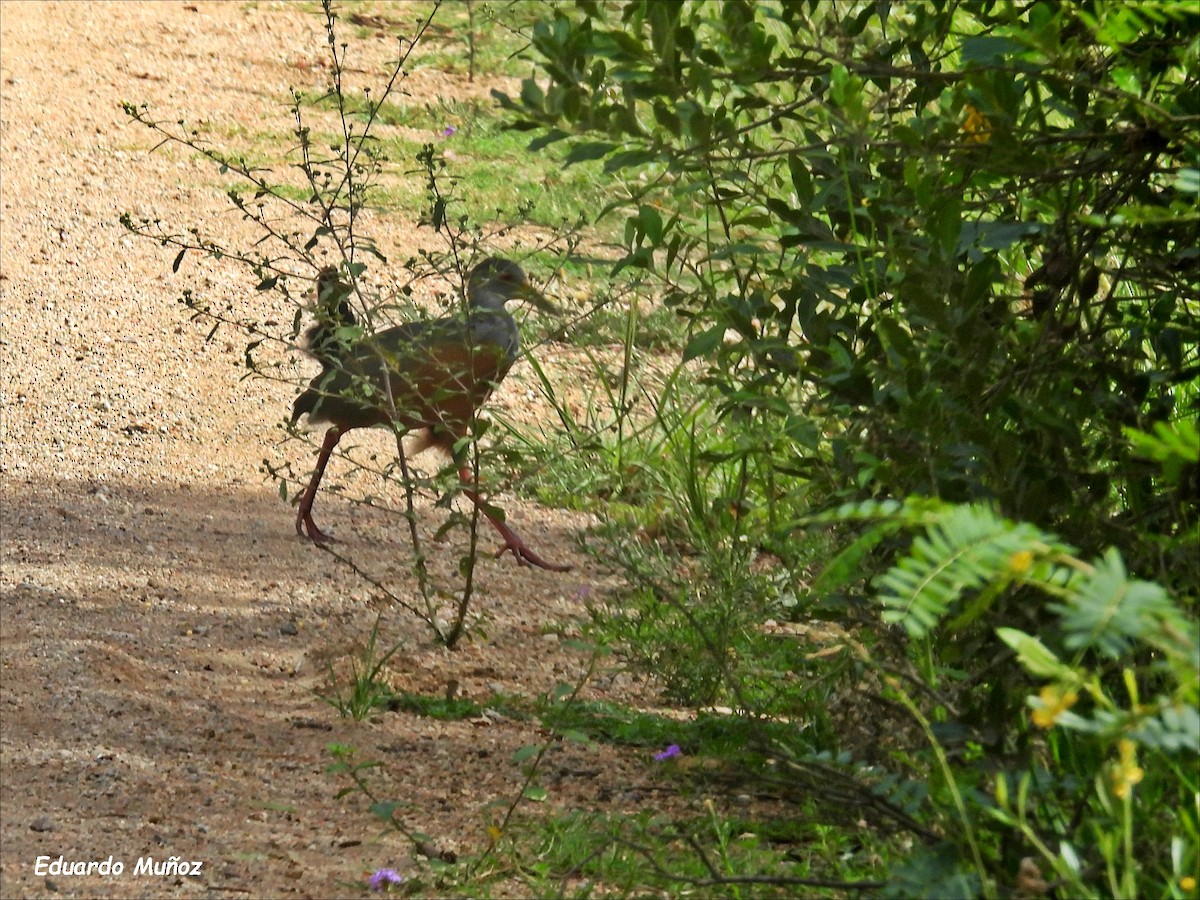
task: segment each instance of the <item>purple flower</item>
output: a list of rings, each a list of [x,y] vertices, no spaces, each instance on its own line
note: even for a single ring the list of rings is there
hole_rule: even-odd
[[[441,132],[441,136],[445,138],[451,137],[453,135],[457,132],[457,128],[453,126],[448,126]]]
[[[381,868],[371,875],[368,881],[369,888],[375,891],[384,891],[389,889],[391,884],[398,884],[402,882],[403,878],[395,869],[389,868]]]
[[[668,746],[665,750],[654,755],[654,759],[657,761],[664,761],[668,759],[680,756],[682,751],[678,745],[673,744]]]

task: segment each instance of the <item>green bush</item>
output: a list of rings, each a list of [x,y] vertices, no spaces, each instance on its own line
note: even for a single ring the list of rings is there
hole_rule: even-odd
[[[997,631],[1024,671],[1042,686],[1026,699],[1032,735],[1023,767],[998,772],[950,761],[932,719],[945,721],[946,709],[934,709],[893,681],[890,688],[923,726],[941,769],[931,780],[933,813],[960,852],[948,862],[934,847],[897,875],[897,886],[917,876],[960,879],[986,895],[1023,892],[1055,882],[1071,897],[1185,896],[1194,892],[1200,863],[1200,777],[1195,766],[1200,750],[1200,628],[1163,586],[1128,576],[1121,554],[1112,549],[1089,563],[1052,535],[1024,523],[1014,523],[981,506],[948,506],[921,501],[844,507],[837,518],[864,518],[923,530],[906,554],[878,579],[883,616],[922,642],[933,636],[966,598],[975,604],[1017,582],[1046,595],[1057,625],[1048,640],[1010,627]]]
[[[503,102],[538,153],[563,145],[566,164],[599,162],[621,185],[605,214],[624,217],[624,244],[611,273],[636,272],[690,327],[682,359],[714,415],[689,437],[689,464],[656,466],[669,540],[631,542],[631,529],[611,529],[604,553],[629,577],[624,614],[603,624],[683,702],[731,698],[750,714],[820,716],[828,701],[850,695],[883,711],[874,768],[856,768],[925,840],[890,889],[993,895],[1018,891],[1127,896],[1194,894],[1197,858],[1195,685],[1200,469],[1195,423],[1200,401],[1200,148],[1199,13],[1184,4],[1057,3],[636,3],[558,6],[532,32],[537,74]],[[772,654],[760,635],[767,619],[840,618],[848,633],[830,655],[797,641],[798,653]],[[854,746],[850,717],[820,717],[822,742]],[[796,733],[775,750],[800,768],[811,748]],[[616,468],[610,494],[621,498],[647,473]],[[779,563],[769,579],[754,567],[761,553]],[[696,478],[712,463],[725,479]],[[843,549],[821,560],[829,540]]]
[[[760,420],[805,436],[800,459],[779,458],[775,465],[803,469],[830,500],[921,494],[954,502],[993,501],[1004,514],[1058,531],[1090,552],[1119,543],[1134,568],[1175,586],[1200,580],[1198,556],[1179,537],[1197,522],[1186,491],[1198,485],[1195,466],[1178,489],[1167,487],[1122,432],[1195,415],[1198,396],[1198,222],[1196,37],[1200,14],[1179,4],[895,4],[731,3],[584,3],[557,10],[533,30],[540,78],[525,80],[519,98],[503,98],[525,127],[538,129],[534,150],[570,138],[567,163],[601,158],[608,173],[627,177],[630,199],[612,203],[626,216],[625,253],[614,268],[639,267],[662,283],[668,304],[692,321],[686,357],[704,360],[726,416],[737,422]]]

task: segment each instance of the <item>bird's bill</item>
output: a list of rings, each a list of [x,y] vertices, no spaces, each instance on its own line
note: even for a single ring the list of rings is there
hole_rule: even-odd
[[[518,294],[521,298],[528,301],[542,311],[554,315],[561,315],[561,310],[540,291],[530,284],[522,285]]]

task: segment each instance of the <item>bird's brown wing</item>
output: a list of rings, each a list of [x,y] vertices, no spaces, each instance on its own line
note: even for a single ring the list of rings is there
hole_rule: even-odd
[[[469,431],[472,417],[511,367],[512,357],[509,348],[480,337],[462,322],[448,319],[394,326],[363,339],[340,367],[328,364],[293,406],[293,422],[306,412],[312,421],[324,421],[345,429],[382,425],[395,421],[409,429],[430,428],[432,441],[448,449]]]
[[[408,428],[428,427],[435,442],[449,449],[459,439],[468,433],[474,415],[510,368],[511,360],[504,349],[488,342],[472,347],[464,333],[424,335],[424,339],[396,347],[383,347],[379,352],[384,361],[389,390],[394,402],[397,420]]]

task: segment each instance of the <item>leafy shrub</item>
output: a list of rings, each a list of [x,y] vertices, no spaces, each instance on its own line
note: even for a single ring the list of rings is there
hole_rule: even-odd
[[[712,516],[725,490],[686,475],[668,479],[666,521],[681,522],[684,539],[640,549],[617,531],[606,552],[630,578],[632,614],[611,626],[681,699],[747,698],[754,713],[783,711],[758,683],[782,684],[802,669],[798,657],[770,657],[752,636],[789,596],[796,619],[839,613],[856,630],[841,644],[837,690],[818,678],[794,708],[815,710],[827,692],[892,703],[893,734],[881,752],[935,834],[892,886],[940,884],[956,894],[1065,890],[1082,895],[1180,894],[1196,890],[1195,688],[1200,472],[1194,425],[1200,402],[1200,197],[1196,10],[1177,4],[636,3],[560,6],[533,30],[539,73],[503,102],[540,152],[562,141],[567,164],[598,161],[624,185],[606,212],[624,217],[624,244],[612,274],[636,270],[690,326],[683,357],[709,395],[714,421],[692,434],[693,458],[742,474],[732,498],[760,501],[759,515]],[[777,553],[783,578],[750,578],[755,552]],[[831,538],[844,548],[821,566],[814,557]],[[926,750],[915,749],[903,722],[924,734]],[[1086,711],[1059,708],[1073,691]],[[879,594],[878,621],[863,601]]]
[[[828,499],[919,494],[960,502],[992,500],[1003,514],[1058,531],[1089,552],[1118,542],[1135,568],[1176,586],[1200,580],[1200,562],[1177,537],[1195,525],[1195,510],[1140,460],[1122,430],[1194,416],[1200,391],[1197,168],[1195,37],[1200,16],[1182,6],[947,4],[757,4],[733,0],[722,4],[592,3],[557,10],[533,30],[543,80],[526,79],[519,98],[503,98],[525,127],[539,129],[535,150],[570,138],[567,163],[601,158],[608,173],[627,176],[630,199],[612,202],[626,215],[625,253],[614,268],[640,267],[663,284],[667,302],[693,324],[686,357],[704,360],[726,417],[804,435],[800,459],[778,457],[775,466],[804,469]]]

